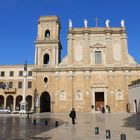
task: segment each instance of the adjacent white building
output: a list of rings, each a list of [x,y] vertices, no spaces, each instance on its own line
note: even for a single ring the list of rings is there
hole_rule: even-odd
[[[140,113],[140,83],[136,84],[129,85],[128,92],[129,102],[129,106],[130,112]]]

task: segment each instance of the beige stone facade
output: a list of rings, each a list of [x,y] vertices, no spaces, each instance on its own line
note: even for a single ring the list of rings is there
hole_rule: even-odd
[[[11,65],[7,66],[0,66],[0,107],[2,107],[13,110],[14,112],[15,110],[19,111],[20,105],[21,99],[22,101],[23,91],[23,85],[24,87],[23,80],[24,82],[23,73],[24,65],[16,65],[10,66]],[[26,99],[29,104],[30,109],[33,108],[34,104],[34,94],[33,82],[32,70],[34,66],[32,65],[28,65],[28,75],[26,83],[27,83],[26,95]]]
[[[83,28],[73,28],[71,24],[68,30],[67,40],[68,46],[68,52],[65,58],[61,62],[61,50],[62,48],[60,40],[60,30],[61,28],[59,18],[56,16],[41,16],[38,21],[38,29],[37,38],[35,41],[35,64],[31,65],[32,75],[32,86],[31,91],[32,103],[31,108],[36,110],[38,112],[69,112],[73,106],[78,112],[89,112],[100,111],[103,106],[109,105],[112,112],[125,112],[128,101],[128,86],[131,82],[133,80],[140,78],[140,67],[129,54],[128,51],[127,36],[125,27],[90,27],[86,26]],[[5,94],[1,88],[0,95],[3,95],[5,100],[10,93]],[[16,97],[20,94],[17,89],[16,92],[12,93],[12,96]],[[0,71],[4,71],[4,67],[0,67]],[[15,100],[14,103],[14,111],[15,109]],[[1,82],[4,79],[0,78]],[[18,68],[15,70],[18,71]]]

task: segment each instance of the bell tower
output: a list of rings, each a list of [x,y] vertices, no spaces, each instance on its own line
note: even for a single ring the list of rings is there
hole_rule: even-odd
[[[53,67],[59,64],[60,60],[61,49],[62,49],[60,41],[60,25],[59,18],[56,16],[40,16],[38,22],[38,31],[37,38],[35,42],[35,63],[36,67],[40,68],[47,67]]]

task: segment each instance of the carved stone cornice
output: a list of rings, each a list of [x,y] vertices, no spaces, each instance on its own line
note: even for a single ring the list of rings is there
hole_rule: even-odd
[[[70,28],[68,32],[68,34],[86,34],[84,33],[93,34],[108,34],[106,33],[113,34],[122,34],[126,33],[126,32],[125,28],[117,27],[109,28],[105,28],[99,27],[101,28],[97,27],[99,28]]]
[[[92,65],[78,66],[70,65],[66,66],[62,66],[58,65],[60,66],[55,67],[57,66],[49,66],[38,68],[39,67],[35,67],[31,70],[34,72],[55,72],[59,71],[57,72],[72,71],[83,71],[83,72],[87,71],[91,72],[92,71],[107,71],[105,72],[114,71],[125,71],[123,72],[128,71],[140,71],[140,65],[132,66],[134,67],[130,66],[131,67],[127,66],[115,66],[111,65],[113,66],[98,65]]]
[[[60,41],[56,39],[57,40],[51,39],[46,39],[42,40],[37,40],[36,39],[35,44],[50,44],[53,43],[51,44],[58,43],[56,44],[60,43]]]

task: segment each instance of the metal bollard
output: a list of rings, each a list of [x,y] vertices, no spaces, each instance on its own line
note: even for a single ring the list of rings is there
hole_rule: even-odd
[[[126,134],[121,134],[120,136],[120,140],[126,140]]]
[[[110,139],[111,138],[111,134],[110,130],[106,130],[106,139]]]
[[[68,125],[68,122],[66,122],[65,126],[67,129]]]
[[[55,127],[58,127],[58,121],[55,122]]]
[[[36,120],[34,118],[33,124],[35,125],[36,124]]]
[[[48,121],[46,119],[45,121],[45,125],[48,125]]]
[[[95,135],[99,135],[99,127],[95,127]]]

